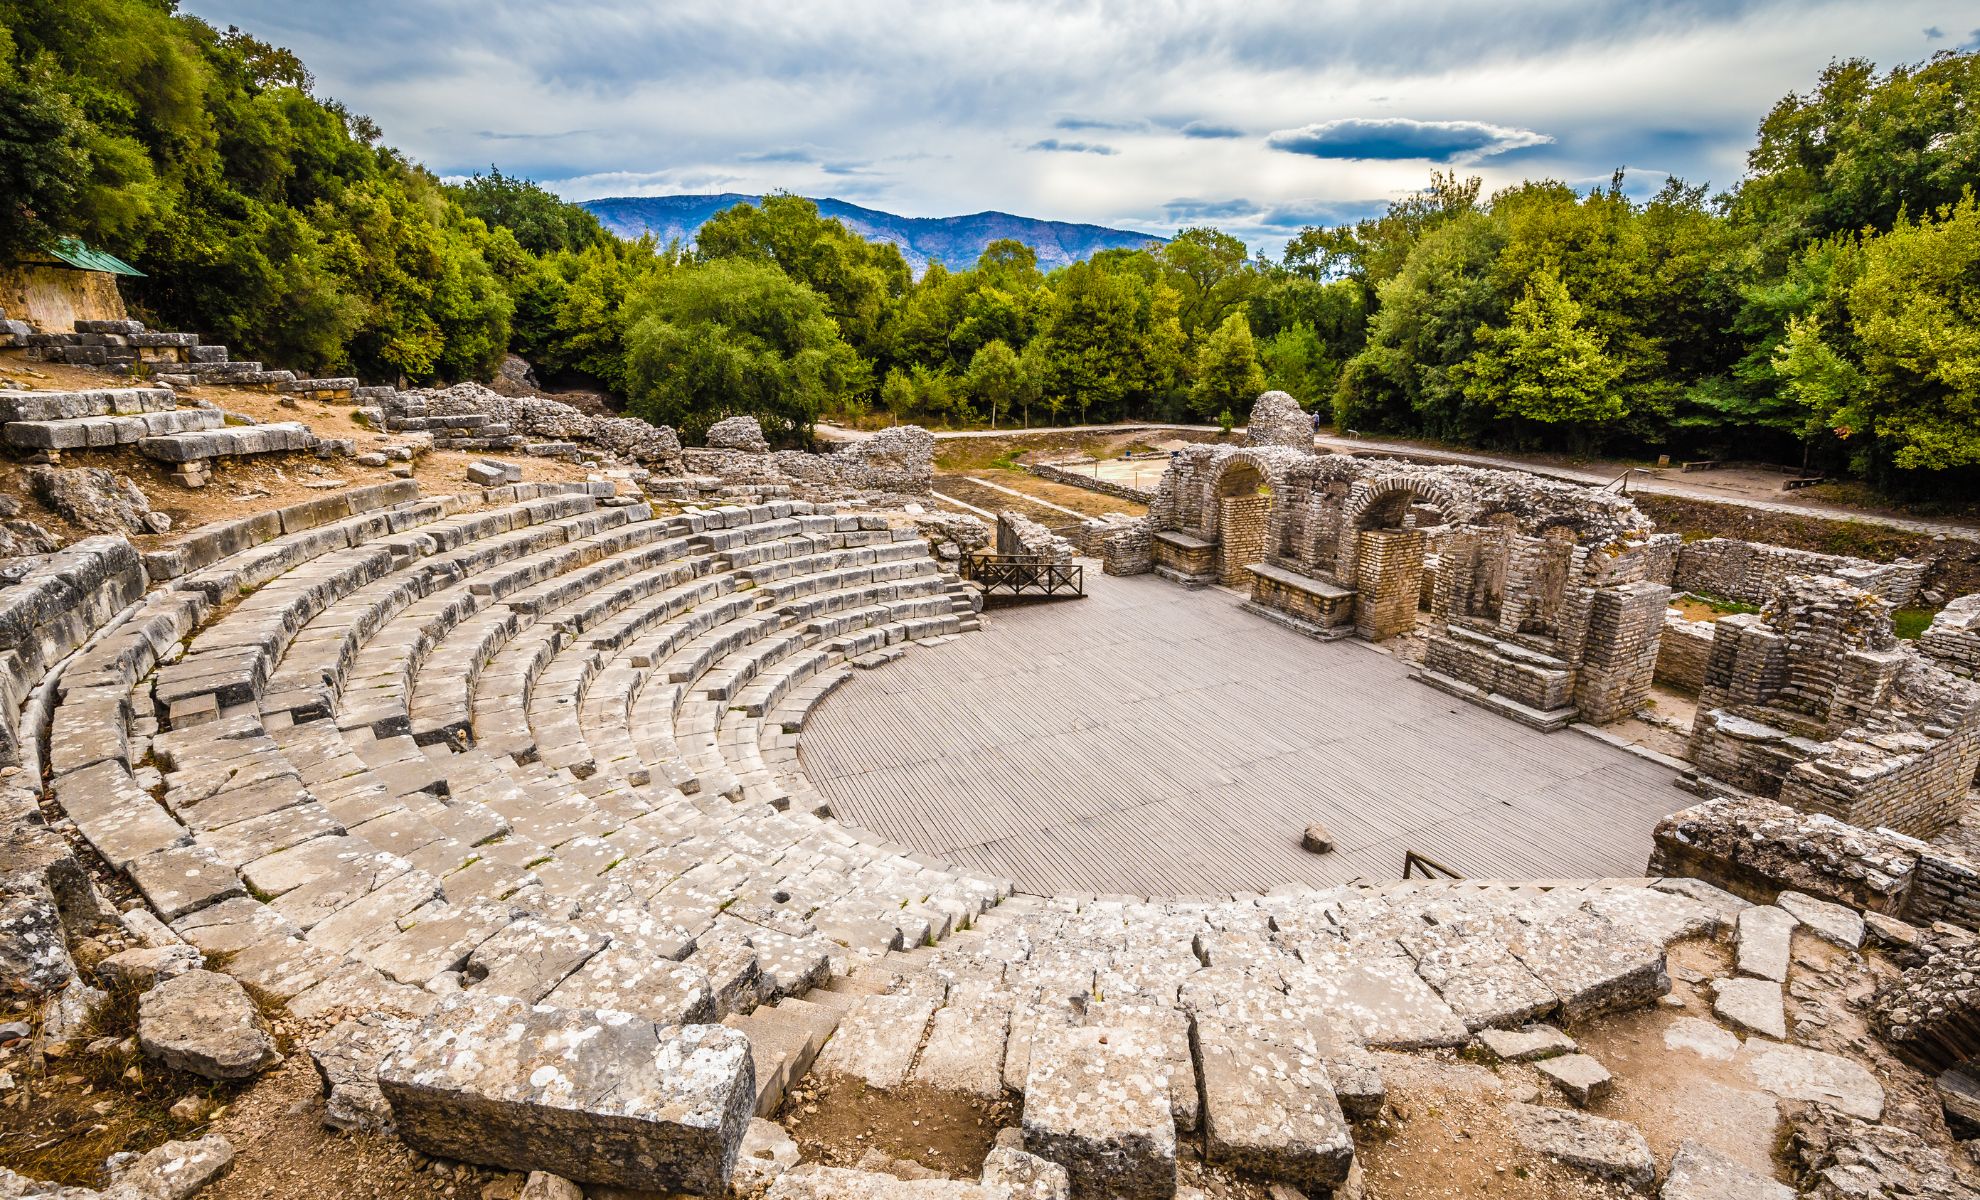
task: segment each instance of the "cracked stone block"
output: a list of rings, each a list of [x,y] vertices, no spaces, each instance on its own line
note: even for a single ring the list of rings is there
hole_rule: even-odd
[[[713,1025],[666,1027],[620,1012],[556,1009],[462,992],[448,997],[423,1021],[406,1049],[388,1056],[377,1076],[403,1141],[428,1154],[514,1170],[545,1170],[585,1184],[710,1195],[726,1190],[751,1115],[755,1083],[747,1039],[738,1031]]]
[[[328,1127],[349,1131],[382,1132],[392,1129],[392,1112],[377,1084],[377,1069],[384,1059],[407,1048],[420,1023],[410,1018],[383,1012],[369,1012],[341,1021],[334,1029],[310,1042],[307,1048],[324,1086],[326,1101],[323,1121]]]
[[[1696,1142],[1684,1141],[1673,1157],[1660,1194],[1661,1200],[1794,1200],[1795,1193],[1791,1188],[1747,1168],[1714,1149]]]
[[[1470,1032],[1454,1011],[1418,974],[1407,955],[1318,950],[1303,955],[1306,967],[1286,972],[1290,994],[1305,1006],[1328,1009],[1367,1046],[1388,1049],[1415,1049],[1461,1046],[1470,1040]]]
[[[201,968],[205,965],[204,957],[198,949],[184,943],[157,948],[139,948],[120,952],[100,961],[94,970],[99,981],[110,987],[120,987],[143,992],[161,982]]]
[[[161,983],[139,998],[138,1043],[145,1054],[171,1067],[218,1081],[249,1078],[281,1061],[275,1044],[251,998],[236,980],[209,970],[193,970]]]
[[[1397,939],[1414,960],[1417,974],[1429,984],[1470,1029],[1514,1027],[1544,1015],[1559,1006],[1559,997],[1547,987],[1497,939],[1443,924]]]
[[[1780,893],[1775,902],[1777,906],[1790,914],[1815,935],[1842,948],[1854,950],[1861,948],[1865,934],[1865,919],[1860,913],[1842,905],[1820,900],[1801,893],[1789,891]]]
[[[1741,1066],[1756,1085],[1782,1099],[1814,1101],[1867,1121],[1878,1121],[1884,1111],[1885,1089],[1865,1067],[1850,1059],[1801,1047],[1755,1040],[1745,1042],[1740,1055]]]
[[[1579,1048],[1575,1040],[1551,1025],[1535,1024],[1516,1030],[1487,1029],[1479,1031],[1477,1039],[1497,1060],[1508,1062],[1529,1062],[1577,1052]]]
[[[1785,982],[1789,967],[1792,933],[1798,921],[1790,912],[1775,906],[1755,906],[1741,912],[1738,918],[1735,945],[1737,970],[1742,974],[1777,982]]]
[[[44,996],[59,989],[76,976],[53,894],[41,880],[21,874],[0,878],[0,996]]]
[[[1624,887],[1598,892],[1589,898],[1585,908],[1664,947],[1684,938],[1713,934],[1724,928],[1728,921],[1714,907],[1681,893],[1642,887]]]
[[[1352,1138],[1325,1065],[1310,1049],[1306,1027],[1282,1022],[1241,1022],[1200,1014],[1193,1025],[1196,1062],[1204,1099],[1205,1159],[1327,1193],[1344,1180],[1353,1153]]]
[[[1519,1142],[1531,1151],[1552,1157],[1566,1166],[1618,1182],[1647,1195],[1655,1181],[1656,1168],[1651,1149],[1636,1125],[1567,1110],[1517,1103],[1509,1106],[1514,1133]]]
[[[991,1151],[984,1160],[980,1181],[986,1187],[1007,1189],[1011,1200],[1069,1200],[1071,1187],[1069,1175],[1063,1166],[1017,1148],[999,1147]]]
[[[1613,1090],[1613,1078],[1606,1068],[1597,1060],[1587,1054],[1573,1053],[1538,1061],[1535,1065],[1536,1071],[1580,1107],[1586,1107],[1606,1097]]]
[[[905,1080],[936,1008],[935,1001],[907,993],[863,996],[846,1015],[814,1064],[814,1071],[822,1076],[839,1075],[861,1080],[869,1086],[884,1091],[898,1089]]]
[[[488,994],[510,996],[533,1004],[540,1000],[611,941],[609,934],[566,923],[527,918],[509,924],[480,945],[468,958],[465,973],[477,989]]]
[[[1003,1093],[1003,1072],[1010,1017],[1009,1008],[992,1003],[952,1004],[935,1012],[926,1045],[913,1067],[912,1078],[940,1090],[968,1094],[987,1101],[999,1099]]]
[[[1671,990],[1664,949],[1595,914],[1577,909],[1547,913],[1507,934],[1505,941],[1515,956],[1561,999],[1562,1014],[1570,1023],[1601,1013],[1649,1005]]]
[[[1763,979],[1741,978],[1713,980],[1715,1015],[1739,1031],[1779,1040],[1788,1037],[1782,987],[1779,983]]]
[[[1156,1051],[1126,1031],[1086,1027],[1035,1031],[1023,1111],[1025,1150],[1066,1167],[1074,1200],[1168,1200],[1176,1193],[1176,1132],[1165,1079],[1147,1066]]]

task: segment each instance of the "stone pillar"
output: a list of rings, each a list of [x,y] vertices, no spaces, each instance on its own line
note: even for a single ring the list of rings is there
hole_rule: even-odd
[[[1223,498],[1219,534],[1219,582],[1227,586],[1250,590],[1251,577],[1244,567],[1265,560],[1266,532],[1271,497],[1264,495]]]
[[[1355,624],[1358,635],[1370,641],[1380,641],[1408,631],[1414,626],[1419,604],[1423,563],[1428,539],[1421,529],[1379,529],[1361,531],[1358,536],[1357,596]]]
[[[1670,590],[1661,584],[1644,581],[1598,590],[1592,597],[1575,690],[1575,704],[1582,720],[1600,725],[1629,715],[1642,706],[1650,693]]]

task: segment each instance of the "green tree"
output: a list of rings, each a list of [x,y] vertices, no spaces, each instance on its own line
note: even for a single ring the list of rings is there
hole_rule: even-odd
[[[1242,312],[1232,312],[1200,345],[1194,363],[1190,402],[1194,411],[1205,416],[1224,409],[1243,413],[1266,387],[1266,376],[1260,364],[1247,320]]]
[[[1914,474],[1980,466],[1980,207],[1970,189],[1959,202],[1918,220],[1903,219],[1887,233],[1838,242],[1827,305],[1815,314],[1792,320],[1774,361],[1789,393],[1806,410],[1812,429],[1827,429],[1851,448],[1857,469],[1880,479],[1918,487]],[[1894,478],[1894,472],[1912,473],[1912,481]]]
[[[1454,371],[1469,399],[1509,417],[1545,424],[1572,426],[1583,437],[1594,427],[1622,418],[1626,408],[1612,387],[1622,370],[1605,352],[1602,338],[1588,327],[1583,310],[1559,279],[1544,273],[1535,276],[1511,311],[1509,323],[1503,328],[1482,327],[1477,333],[1478,349]]]
[[[755,415],[771,437],[809,445],[818,413],[871,386],[866,366],[843,340],[821,297],[771,264],[737,260],[718,260],[676,268],[651,277],[628,303],[627,369],[630,412],[655,423],[677,426],[695,438],[723,416]]]
[[[696,253],[702,259],[739,258],[774,264],[823,298],[847,340],[864,355],[877,356],[883,349],[883,329],[911,281],[911,273],[898,249],[890,244],[868,242],[849,231],[840,221],[822,217],[814,201],[783,193],[765,196],[759,204],[741,204],[718,214],[703,225],[696,235]]]
[[[446,189],[465,214],[492,228],[507,228],[520,246],[532,255],[542,256],[558,250],[579,251],[607,244],[611,236],[591,213],[576,205],[566,203],[528,179],[504,175],[498,167],[491,167],[487,175],[478,174]]]
[[[992,340],[978,349],[972,358],[965,381],[969,394],[988,411],[991,427],[997,428],[1000,415],[1020,405],[1027,405],[1035,386],[1020,355],[1002,340]]]

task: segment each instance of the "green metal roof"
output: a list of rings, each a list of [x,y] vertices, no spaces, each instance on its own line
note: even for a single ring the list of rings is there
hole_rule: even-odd
[[[79,239],[67,238],[58,240],[50,249],[50,253],[62,262],[80,269],[133,277],[144,277],[144,274],[114,256],[88,248]]]

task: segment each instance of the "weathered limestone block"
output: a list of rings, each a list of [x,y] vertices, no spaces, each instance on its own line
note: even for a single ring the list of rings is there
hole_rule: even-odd
[[[1793,931],[1799,921],[1784,909],[1772,906],[1755,906],[1739,913],[1735,945],[1737,968],[1741,974],[1784,983],[1788,973]]]
[[[101,961],[94,967],[98,979],[106,986],[141,991],[204,966],[204,956],[195,947],[182,943],[158,948],[141,948],[123,951]]]
[[[1861,947],[1865,933],[1865,923],[1862,914],[1842,905],[1821,900],[1796,892],[1788,891],[1780,894],[1775,901],[1776,906],[1787,912],[1818,937],[1844,948],[1853,950]]]
[[[757,419],[750,415],[738,415],[725,418],[712,424],[707,431],[706,443],[709,448],[735,450],[757,454],[767,454],[770,448]]]
[[[1540,1017],[1559,1006],[1559,997],[1547,987],[1497,939],[1442,924],[1399,938],[1400,945],[1415,959],[1416,973],[1442,997],[1470,1031],[1489,1027],[1510,1028]]]
[[[897,1089],[905,1080],[934,1013],[936,1002],[910,993],[863,996],[848,1013],[816,1061],[813,1069],[822,1076],[838,1075],[853,1078],[882,1091]]]
[[[1872,1122],[1881,1118],[1885,1102],[1884,1089],[1872,1073],[1855,1061],[1825,1052],[1753,1039],[1743,1045],[1739,1061],[1743,1069],[1756,1085],[1784,1100],[1806,1100],[1826,1104],[1840,1112]]]
[[[1070,1200],[1071,1188],[1069,1175],[1063,1166],[1014,1147],[998,1147],[985,1157],[980,1179],[985,1187],[1008,1189],[1011,1200]]]
[[[1674,1156],[1660,1194],[1661,1200],[1794,1200],[1794,1190],[1770,1178],[1754,1172],[1717,1151],[1698,1142],[1684,1141]]]
[[[1303,954],[1304,967],[1287,972],[1289,995],[1308,1008],[1327,1008],[1336,1013],[1339,1020],[1369,1047],[1391,1049],[1412,1049],[1461,1046],[1470,1039],[1470,1031],[1450,1006],[1418,976],[1409,957],[1401,953],[1362,952],[1319,951]]]
[[[0,996],[43,996],[59,989],[76,976],[54,895],[38,873],[23,871],[0,876]]]
[[[407,1048],[419,1027],[419,1021],[387,1012],[369,1012],[347,1019],[309,1044],[308,1051],[325,1088],[324,1122],[328,1127],[350,1131],[383,1132],[392,1128],[392,1112],[378,1085],[377,1072],[384,1059]]]
[[[1664,949],[1592,913],[1575,910],[1547,914],[1511,933],[1506,939],[1509,950],[1545,985],[1560,997],[1563,1015],[1571,1022],[1600,1013],[1648,1005],[1671,990]]]
[[[247,1079],[280,1061],[274,1042],[251,998],[235,979],[207,970],[194,970],[163,982],[139,998],[138,1043],[145,1054],[174,1068],[218,1080]]]
[[[1562,1109],[1546,1108],[1528,1104],[1510,1105],[1514,1134],[1527,1149],[1549,1156],[1570,1167],[1619,1182],[1632,1189],[1647,1194],[1655,1181],[1655,1160],[1641,1132],[1632,1124]]]
[[[1009,1009],[994,1002],[949,1004],[934,1014],[926,1045],[913,1069],[913,1079],[941,1090],[968,1094],[987,1101],[1003,1096],[1003,1072],[1010,1017]]]
[[[1035,1031],[1025,1092],[1023,1127],[1026,1150],[1066,1167],[1075,1200],[1166,1200],[1176,1194],[1176,1133],[1165,1080],[1147,1068],[1152,1050],[1126,1031],[1087,1027]]]
[[[1553,1084],[1579,1107],[1586,1107],[1606,1097],[1613,1088],[1613,1077],[1599,1061],[1586,1054],[1572,1053],[1540,1060],[1535,1066],[1539,1074]]]
[[[1780,1040],[1787,1037],[1786,1018],[1781,984],[1767,979],[1738,978],[1714,980],[1714,1014],[1740,1031]]]
[[[580,1182],[656,1191],[719,1195],[728,1184],[754,1102],[754,1077],[747,1039],[740,1032],[720,1026],[663,1027],[623,1013],[556,1009],[463,993],[448,997],[421,1025],[407,1048],[386,1058],[377,1078],[403,1140],[428,1154],[517,1170],[546,1170]]]
[[[112,1172],[112,1185],[104,1194],[104,1200],[187,1200],[225,1173],[234,1164],[235,1152],[230,1142],[220,1136],[208,1136],[192,1141],[169,1141],[137,1157],[127,1166]]]
[[[565,922],[554,923],[527,917],[510,924],[481,944],[469,957],[464,973],[477,989],[487,994],[509,996],[535,1004],[610,942],[610,935]]]
[[[1308,1036],[1304,1027],[1278,1022],[1240,1022],[1199,1014],[1194,1020],[1194,1045],[1203,1098],[1206,1160],[1327,1192],[1345,1179],[1353,1151],[1352,1140],[1326,1068],[1320,1059],[1299,1044]]]
[[[1528,1026],[1520,1030],[1482,1029],[1476,1038],[1497,1060],[1507,1062],[1529,1062],[1577,1052],[1578,1043],[1561,1031],[1551,1026],[1541,1024]]]

